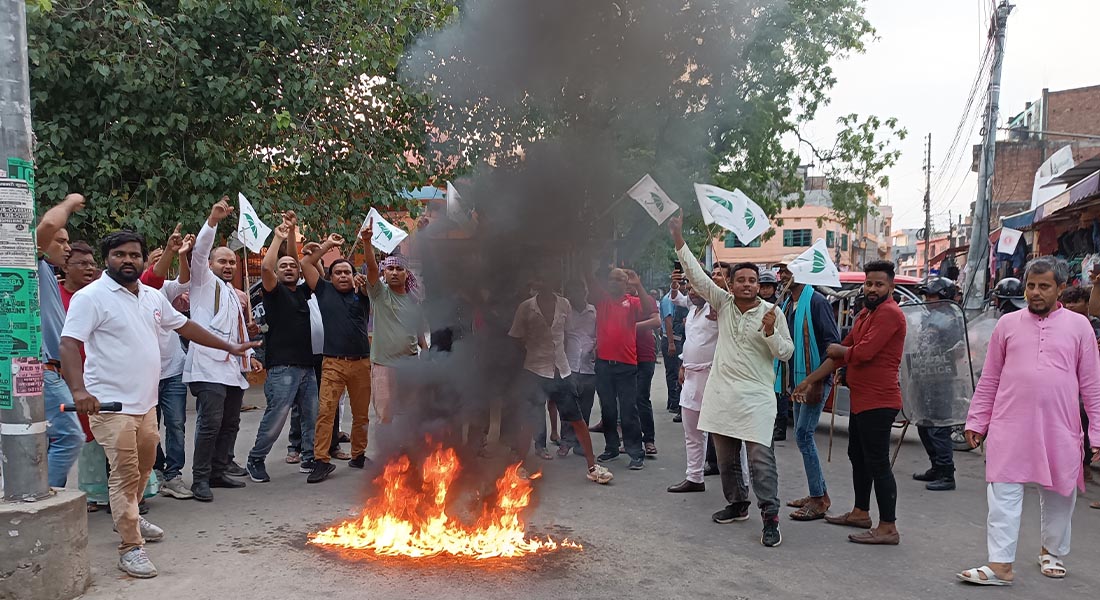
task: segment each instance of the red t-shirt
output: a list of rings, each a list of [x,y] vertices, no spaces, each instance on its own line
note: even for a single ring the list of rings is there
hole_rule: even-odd
[[[889,298],[874,310],[863,309],[847,337],[843,340],[842,345],[849,348],[843,361],[847,368],[847,382],[851,392],[851,413],[856,414],[878,408],[902,409],[902,399],[899,380],[899,373],[906,331],[906,318],[893,298]]]
[[[94,436],[91,431],[90,426],[90,422],[88,416],[78,412],[78,418],[85,436],[85,443],[90,442],[94,440]],[[59,283],[59,289],[64,309],[67,313],[72,298],[76,292],[71,292],[66,289],[63,284]],[[83,347],[80,348],[82,360],[86,358]]]
[[[626,294],[618,298],[612,298],[603,287],[593,286],[590,290],[590,300],[595,304],[597,311],[597,359],[636,365],[638,361],[637,342],[637,322],[644,319],[641,300],[637,297]]]
[[[656,362],[657,358],[657,345],[654,330],[636,331],[636,337],[637,359],[639,363],[646,362]],[[644,320],[653,314],[659,312],[657,304],[653,298],[647,294],[643,293],[640,299],[642,311],[642,316],[639,320]]]

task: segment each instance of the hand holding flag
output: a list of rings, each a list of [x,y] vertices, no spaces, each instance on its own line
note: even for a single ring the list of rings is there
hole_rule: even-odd
[[[255,253],[260,253],[272,231],[267,225],[262,222],[254,209],[243,193],[238,193],[240,208],[240,218],[236,233],[237,237],[246,248]]]
[[[716,223],[736,235],[743,245],[748,245],[769,229],[771,225],[763,209],[738,189],[730,191],[712,185],[694,184],[697,198],[704,221],[708,225]]]
[[[793,280],[797,283],[807,285],[821,285],[839,288],[841,284],[838,270],[833,261],[829,256],[829,252],[825,241],[820,238],[810,248],[788,264],[787,268],[793,275]]]
[[[378,211],[372,206],[363,224],[363,229],[371,228],[372,234],[370,240],[373,246],[385,253],[392,254],[401,243],[408,237],[407,233],[384,219]]]

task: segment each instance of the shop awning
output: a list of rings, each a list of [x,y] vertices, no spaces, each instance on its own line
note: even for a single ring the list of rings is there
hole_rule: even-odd
[[[1100,169],[1082,179],[1061,194],[1036,208],[1033,222],[1037,223],[1050,218],[1055,214],[1097,194],[1100,190]]]
[[[930,263],[934,264],[939,263],[946,259],[947,257],[969,252],[969,244],[956,247],[946,249],[930,259]]]
[[[1022,230],[1031,226],[1035,220],[1036,209],[1032,209],[1024,212],[1008,216],[1001,219],[1001,226],[1013,229]]]

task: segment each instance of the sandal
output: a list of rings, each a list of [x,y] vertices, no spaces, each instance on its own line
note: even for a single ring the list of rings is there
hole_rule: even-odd
[[[1100,501],[1094,501],[1089,504],[1089,507],[1093,509],[1100,509]]]
[[[536,451],[536,452],[539,457],[544,460],[551,460],[554,458],[547,449],[543,448]]]
[[[645,442],[644,445],[644,452],[646,456],[654,456],[658,454],[658,450],[654,442]]]
[[[558,447],[557,453],[556,451],[558,457],[564,457],[568,456],[571,448],[567,445],[563,444]]]
[[[332,458],[344,461],[349,460],[352,458],[350,454],[341,450],[340,450],[332,454]]]
[[[1049,578],[1058,579],[1064,579],[1067,573],[1065,566],[1060,558],[1051,554],[1043,554],[1039,556],[1039,564],[1043,575]]]
[[[86,509],[88,513],[92,513],[97,512],[100,510],[99,506],[94,502],[89,502],[87,503],[87,507]]]
[[[999,578],[988,565],[970,569],[955,574],[960,581],[977,585],[990,586],[1011,586],[1014,581]]]
[[[300,453],[291,451],[286,455],[285,462],[288,464],[297,464],[301,462]]]
[[[338,443],[350,443],[350,437],[348,433],[340,431],[338,437]]]
[[[870,518],[862,519],[852,519],[850,511],[839,516],[825,515],[824,520],[831,524],[870,530],[873,525]]]
[[[794,508],[802,508],[812,500],[812,498],[808,496],[798,499],[787,502],[786,506]]]
[[[792,520],[799,521],[812,521],[821,519],[825,517],[828,509],[816,503],[807,503],[789,515]]]

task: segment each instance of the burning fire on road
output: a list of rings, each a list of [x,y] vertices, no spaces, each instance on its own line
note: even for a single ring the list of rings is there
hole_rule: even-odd
[[[430,454],[417,469],[406,454],[387,463],[382,474],[375,481],[379,493],[369,500],[361,516],[310,536],[309,543],[328,549],[361,552],[368,556],[403,557],[418,559],[441,556],[448,556],[479,560],[520,557],[566,549],[582,550],[582,546],[567,539],[556,541],[548,536],[544,539],[526,536],[522,515],[529,505],[533,491],[529,480],[522,477],[519,463],[508,467],[495,484],[496,492],[491,501],[482,505],[481,514],[469,525],[447,512],[461,466],[456,452],[437,443]]]

